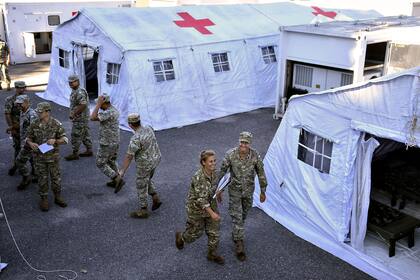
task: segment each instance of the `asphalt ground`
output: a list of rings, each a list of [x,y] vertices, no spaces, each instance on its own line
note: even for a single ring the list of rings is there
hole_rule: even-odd
[[[96,167],[94,158],[82,158],[78,161],[68,162],[61,160],[63,196],[69,205],[65,210],[56,206],[50,193],[50,212],[41,212],[38,207],[37,185],[32,185],[22,193],[15,190],[21,178],[18,174],[12,177],[6,175],[13,155],[12,143],[5,131],[6,127],[4,117],[0,122],[0,176],[1,180],[0,195],[16,239],[24,255],[34,267],[45,270],[72,269],[79,274],[78,279],[256,279],[371,279],[369,276],[330,254],[297,237],[259,209],[252,208],[247,219],[245,245],[248,258],[243,264],[236,259],[231,234],[231,220],[227,211],[227,198],[226,193],[220,209],[222,217],[220,251],[227,261],[223,267],[206,260],[207,239],[205,235],[194,243],[179,252],[175,246],[175,231],[184,229],[186,219],[185,202],[191,178],[199,166],[198,157],[200,151],[209,147],[216,151],[219,165],[224,154],[228,149],[237,145],[239,132],[249,129],[254,135],[254,146],[263,157],[279,124],[278,120],[272,120],[273,109],[267,108],[214,120],[199,124],[155,132],[162,154],[162,160],[155,174],[155,183],[164,205],[145,220],[137,220],[129,217],[129,212],[137,208],[137,196],[135,186],[135,172],[133,162],[125,178],[127,183],[117,195],[104,184],[108,180]],[[40,274],[30,269],[19,255],[8,232],[5,220],[0,218],[0,251],[1,261],[10,264],[0,275],[0,280],[35,279]],[[68,109],[54,104],[52,114],[62,122],[69,136],[71,126],[68,117]],[[131,132],[121,131],[121,140],[119,158],[120,164],[127,148]],[[95,149],[98,145],[98,123],[90,123]],[[11,94],[3,91],[0,95],[0,106],[4,109],[4,98]],[[60,152],[62,156],[70,152],[70,145],[63,145]],[[57,273],[45,274],[46,279],[60,279]],[[33,106],[41,100],[32,93],[30,93]]]

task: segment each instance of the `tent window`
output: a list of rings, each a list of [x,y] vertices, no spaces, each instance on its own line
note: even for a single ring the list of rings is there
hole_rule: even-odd
[[[48,25],[51,26],[56,26],[60,24],[60,16],[58,15],[48,15],[47,19],[48,21]]]
[[[68,51],[62,50],[64,49],[59,49],[59,65],[64,68],[69,68],[69,62],[70,52]]]
[[[88,60],[93,59],[94,54],[95,52],[93,48],[87,46],[83,46],[82,48],[82,52],[83,58],[84,60]]]
[[[265,64],[275,63],[277,61],[276,58],[274,47],[275,46],[266,46],[261,48],[263,60],[264,60]]]
[[[212,61],[215,73],[216,72],[223,72],[230,71],[229,61],[228,60],[228,56],[226,52],[224,53],[220,53],[212,54]]]
[[[341,77],[340,86],[344,86],[347,85],[352,84],[353,80],[353,75],[349,73],[341,73]]]
[[[301,65],[296,65],[295,71],[296,69],[295,78],[295,84],[307,87],[312,87],[313,69],[313,68]]]
[[[298,147],[298,159],[312,166],[317,169],[321,172],[328,174],[330,171],[331,159],[333,144],[332,142],[319,136],[313,134],[301,128]]]
[[[107,69],[106,78],[106,82],[109,84],[118,84],[120,69],[121,64],[111,63],[107,63]]]
[[[154,73],[156,80],[156,82],[161,82],[175,79],[175,74],[172,60],[164,60],[160,61],[154,61],[153,64]]]

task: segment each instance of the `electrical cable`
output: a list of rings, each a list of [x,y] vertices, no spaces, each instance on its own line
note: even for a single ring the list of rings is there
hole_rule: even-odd
[[[1,198],[0,199],[0,205],[9,231],[16,248],[22,258],[29,267],[33,270],[40,273],[52,273],[67,272],[72,273],[74,274],[74,278],[69,278],[63,275],[58,274],[58,277],[63,279],[66,280],[75,280],[78,276],[77,272],[76,272],[72,270],[44,270],[38,269],[32,266],[27,260],[21,251],[17,243],[9,223],[7,217]],[[38,280],[47,280],[46,276],[44,275],[39,275],[35,278]]]

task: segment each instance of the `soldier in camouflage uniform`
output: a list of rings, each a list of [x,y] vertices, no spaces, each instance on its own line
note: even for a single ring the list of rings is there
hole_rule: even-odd
[[[13,140],[14,156],[13,166],[9,170],[8,175],[12,176],[16,173],[17,167],[15,162],[18,155],[21,147],[20,132],[20,112],[19,108],[15,105],[16,97],[20,95],[24,94],[25,90],[26,90],[26,86],[25,82],[21,81],[15,81],[15,87],[16,93],[13,95],[6,98],[5,103],[5,116],[8,127],[6,131],[9,134],[11,134]]]
[[[220,233],[220,217],[218,213],[217,203],[214,197],[217,188],[216,161],[215,152],[211,150],[203,150],[200,155],[200,161],[201,167],[192,178],[186,205],[187,215],[187,220],[185,232],[176,232],[176,246],[179,250],[183,249],[185,243],[191,243],[198,239],[205,231],[208,237],[208,249],[207,260],[215,262],[219,264],[224,264],[224,259],[216,253],[218,248]]]
[[[0,39],[0,68],[2,76],[2,80],[6,82],[7,88],[7,90],[10,90],[10,86],[11,80],[10,78],[8,69],[10,61],[10,51],[8,46],[6,42]],[[2,90],[2,86],[0,81],[0,90]]]
[[[96,165],[106,176],[112,179],[112,180],[106,184],[110,187],[115,187],[120,188],[120,184],[124,184],[124,182],[119,174],[118,166],[116,161],[119,147],[120,134],[119,127],[119,113],[117,109],[111,105],[110,98],[108,95],[101,95],[96,101],[96,106],[91,115],[91,121],[100,121],[99,134],[99,146],[96,159]]]
[[[34,170],[33,162],[32,157],[32,150],[26,142],[27,135],[30,124],[35,121],[38,117],[35,111],[30,106],[30,98],[26,95],[20,95],[16,97],[15,105],[21,110],[20,119],[20,129],[21,149],[17,157],[16,161],[16,165],[18,169],[20,174],[23,178],[21,183],[17,187],[18,190],[22,190],[26,188],[31,182],[31,178],[29,170],[27,166],[27,162],[30,161],[32,168],[32,173],[36,177]]]
[[[130,114],[128,117],[128,123],[130,128],[134,130],[134,134],[131,138],[130,141],[120,174],[123,177],[133,158],[135,159],[136,165],[136,185],[138,193],[139,203],[139,210],[130,213],[131,218],[147,218],[149,214],[147,210],[147,194],[151,195],[153,200],[152,211],[158,209],[162,204],[156,191],[155,185],[152,180],[155,170],[159,163],[161,158],[161,153],[152,128],[149,126],[141,126],[140,117],[138,114]],[[115,187],[115,194],[121,189],[122,184],[120,188]]]
[[[48,198],[48,193],[49,185],[48,179],[50,179],[52,189],[55,197],[54,202],[61,207],[66,207],[67,205],[61,196],[61,179],[59,161],[59,145],[67,144],[68,140],[65,134],[65,131],[61,123],[50,115],[51,107],[48,102],[42,102],[37,105],[36,111],[39,118],[30,124],[26,141],[33,151],[35,167],[38,176],[39,194],[41,198],[39,206],[42,211],[49,211]],[[54,148],[47,152],[43,153],[40,151],[39,146],[46,143]]]
[[[228,187],[229,197],[229,213],[232,219],[233,226],[232,237],[236,247],[236,253],[237,257],[240,261],[244,261],[246,257],[244,249],[244,225],[247,214],[253,204],[254,180],[257,173],[261,190],[260,197],[260,202],[263,203],[266,198],[265,194],[267,183],[262,161],[258,152],[250,147],[253,135],[249,132],[241,132],[239,139],[239,147],[233,148],[227,152],[223,161],[219,175],[219,180],[229,171],[231,176],[231,180]],[[220,203],[222,200],[222,192],[218,192],[217,198]]]
[[[88,157],[93,156],[92,147],[92,142],[90,137],[90,133],[88,124],[89,118],[89,98],[88,94],[85,89],[81,88],[79,82],[79,77],[76,75],[70,75],[68,79],[69,85],[72,90],[70,97],[70,113],[69,117],[72,122],[71,142],[72,146],[72,153],[64,158],[67,160],[78,160],[79,156],[84,157]],[[79,149],[82,143],[87,147],[85,152],[79,154]]]

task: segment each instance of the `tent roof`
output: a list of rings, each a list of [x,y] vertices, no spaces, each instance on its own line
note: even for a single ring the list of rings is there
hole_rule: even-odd
[[[185,6],[158,8],[86,8],[81,10],[79,16],[83,15],[90,19],[94,24],[123,50],[131,50],[167,48],[205,44],[216,42],[231,41],[272,35],[279,33],[279,26],[310,23],[314,21],[323,21],[332,19],[321,15],[313,15],[314,8],[304,6],[291,3],[281,2],[281,3],[246,5],[220,5],[198,6]],[[178,13],[186,13],[194,19],[209,19],[214,25],[205,27],[211,34],[203,34],[193,28],[180,27],[173,21],[184,21]],[[346,10],[337,12],[336,19],[350,19],[370,18],[381,16],[376,11],[364,11]],[[77,20],[77,16],[70,21]]]
[[[349,21],[341,21],[327,22],[311,25],[300,25],[285,27],[284,30],[290,32],[307,33],[331,36],[349,38],[356,38],[361,31],[369,32],[382,31],[382,30],[394,28],[415,27],[420,28],[420,17],[396,16],[391,17],[383,17],[372,19]]]
[[[289,100],[289,102],[293,100],[298,99],[306,98],[310,96],[320,95],[335,94],[344,94],[350,92],[348,91],[356,90],[365,86],[368,84],[378,84],[385,81],[389,81],[402,76],[415,76],[420,77],[420,66],[418,66],[405,71],[399,72],[370,80],[345,86],[318,92],[311,92],[306,94],[300,95],[293,95]]]

